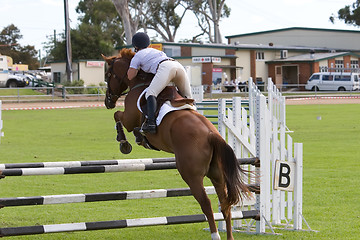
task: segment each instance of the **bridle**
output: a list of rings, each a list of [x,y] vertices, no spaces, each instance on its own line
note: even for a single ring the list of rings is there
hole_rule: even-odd
[[[111,89],[110,83],[110,79],[113,77],[121,83],[122,82],[127,78],[127,72],[125,72],[124,76],[120,77],[116,75],[113,71],[113,67],[115,63],[115,62],[119,60],[118,58],[114,58],[111,63],[110,66],[105,75],[105,80],[107,83],[108,90],[108,94],[106,94],[106,100],[109,102],[115,103],[119,97],[120,98],[122,95],[126,95],[127,93],[128,92],[120,93],[120,95],[114,94],[113,93]]]
[[[129,81],[127,78],[127,72],[122,76],[121,77],[117,76],[114,72],[114,66],[117,61],[121,60],[121,58],[113,58],[109,65],[109,68],[105,74],[105,80],[107,84],[107,89],[105,97],[105,104],[107,108],[114,108],[116,104],[116,101],[122,96],[128,94],[129,91],[140,87],[144,87],[149,86],[149,80],[150,78],[150,82],[154,76],[154,74],[149,73],[145,73],[141,71],[137,74],[137,79],[141,81],[141,82],[134,86],[128,86],[127,91],[122,92],[119,94],[115,94],[113,93],[113,89],[111,89],[110,80],[113,78],[119,82],[120,86],[123,84],[126,79]]]

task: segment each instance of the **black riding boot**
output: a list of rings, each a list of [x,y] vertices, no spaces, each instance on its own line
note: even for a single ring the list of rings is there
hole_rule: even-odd
[[[143,124],[141,128],[141,131],[144,133],[152,133],[152,134],[156,133],[156,124],[155,113],[157,106],[156,97],[152,95],[150,95],[147,99],[147,118]]]

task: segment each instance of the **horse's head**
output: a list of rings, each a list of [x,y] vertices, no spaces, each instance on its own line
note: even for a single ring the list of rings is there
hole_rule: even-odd
[[[115,107],[118,99],[122,94],[129,86],[129,81],[127,76],[127,72],[132,58],[135,54],[129,49],[122,49],[118,56],[108,57],[101,55],[108,64],[108,69],[105,76],[107,84],[107,88],[105,100],[105,105],[107,109],[111,109]]]

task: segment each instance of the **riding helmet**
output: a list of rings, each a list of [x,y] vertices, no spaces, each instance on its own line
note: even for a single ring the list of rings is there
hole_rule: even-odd
[[[132,44],[134,48],[141,49],[147,48],[150,44],[150,39],[148,35],[146,33],[142,32],[139,32],[135,34],[132,39]]]

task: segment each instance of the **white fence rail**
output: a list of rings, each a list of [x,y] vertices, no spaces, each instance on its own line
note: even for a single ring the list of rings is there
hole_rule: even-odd
[[[0,99],[4,102],[12,102],[45,101],[53,102],[56,101],[63,101],[63,102],[75,100],[82,100],[103,101],[105,97],[106,86],[98,86],[76,87],[69,87],[66,86],[62,87],[50,87],[12,88],[0,88]]]

